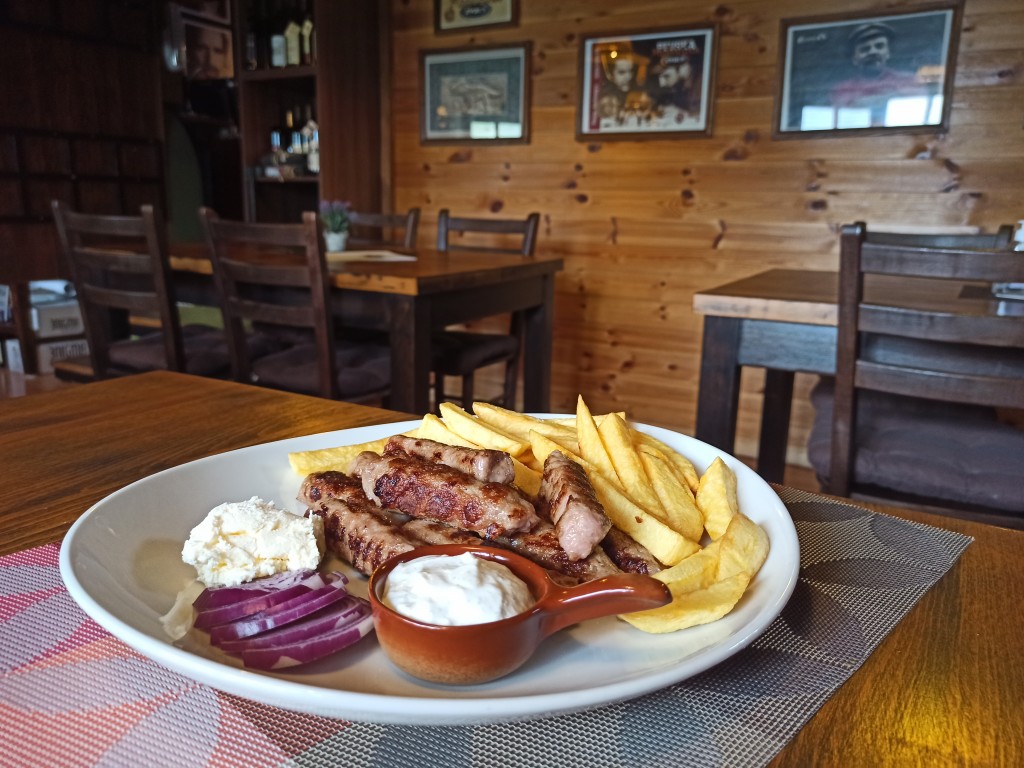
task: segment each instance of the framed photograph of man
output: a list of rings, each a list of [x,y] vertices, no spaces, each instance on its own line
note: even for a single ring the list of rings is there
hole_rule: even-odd
[[[478,141],[497,143],[529,143],[530,65],[530,43],[518,43],[514,45],[421,51],[421,142],[458,143]]]
[[[712,24],[624,34],[583,37],[581,42],[579,68],[580,72],[576,136],[578,140],[609,139],[629,140],[711,135],[714,79],[717,45],[717,28]]]
[[[783,20],[781,24],[780,65],[781,81],[776,103],[774,133],[775,137],[846,135],[856,133],[943,131],[948,125],[961,8],[959,4],[919,7],[912,11],[888,14],[834,16]]]
[[[518,25],[519,0],[434,0],[435,33],[460,32],[464,30],[471,30],[481,27],[505,27]]]
[[[185,45],[185,70],[187,78],[193,80],[213,80],[232,79],[234,75],[234,58],[232,44],[232,36],[230,27],[203,23],[186,17],[183,22]]]

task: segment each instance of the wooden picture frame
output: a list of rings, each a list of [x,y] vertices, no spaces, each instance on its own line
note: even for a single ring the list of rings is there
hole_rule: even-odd
[[[190,80],[220,80],[233,79],[235,75],[232,31],[230,27],[204,23],[186,16],[182,21],[185,54],[184,59],[184,70],[186,78]]]
[[[698,24],[622,34],[584,36],[580,43],[576,129],[576,140],[630,140],[708,136],[712,134],[715,70],[717,65],[718,27],[713,24]]]
[[[426,143],[459,143],[483,141],[494,144],[529,143],[529,113],[531,82],[531,44],[526,42],[490,47],[476,47],[421,51],[421,142]]]
[[[958,3],[924,6],[897,12],[834,15],[781,20],[779,83],[772,130],[775,138],[838,136],[895,133],[942,132],[948,129],[962,6]]]
[[[481,28],[513,27],[518,25],[520,0],[434,0],[434,25],[436,34],[454,33]]]

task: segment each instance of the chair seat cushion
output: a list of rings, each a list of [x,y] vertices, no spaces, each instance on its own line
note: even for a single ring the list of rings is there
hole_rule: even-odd
[[[230,368],[230,354],[227,341],[223,331],[213,327],[201,325],[187,325],[182,327],[183,344],[186,363],[186,372],[196,375],[214,377],[227,374]],[[163,334],[158,332],[133,339],[121,340],[110,345],[109,356],[112,367],[135,371],[163,370],[167,368]],[[284,341],[262,334],[255,334],[246,338],[251,357],[256,358],[282,350],[287,346]]]
[[[479,368],[514,357],[519,351],[519,342],[515,336],[507,334],[478,333],[459,331],[448,331],[435,334],[432,340],[433,348],[433,369],[446,375],[457,376],[469,374]]]
[[[389,388],[391,379],[391,357],[390,348],[384,345],[340,341],[336,345],[335,359],[338,372],[337,379],[341,399],[349,399],[384,392]],[[255,382],[268,386],[289,391],[315,395],[319,395],[317,351],[315,344],[304,344],[254,361],[252,368]]]
[[[1024,473],[1024,431],[998,421],[994,409],[978,406],[952,404],[866,391],[858,398],[857,451],[853,482],[944,501],[1024,513],[1024,495],[1021,490]],[[816,413],[808,444],[808,460],[821,478],[827,478],[830,471],[833,380],[824,378],[812,390],[811,397]]]

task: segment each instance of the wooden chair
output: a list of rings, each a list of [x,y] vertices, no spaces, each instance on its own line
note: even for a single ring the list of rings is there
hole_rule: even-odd
[[[898,306],[872,304],[864,299],[864,281],[877,275],[907,280],[922,278],[988,283],[1024,281],[1024,255],[1010,250],[1002,233],[981,238],[947,240],[944,246],[914,243],[913,237],[870,233],[862,222],[842,228],[836,373],[834,383],[824,380],[811,395],[818,413],[807,451],[827,493],[899,503],[1024,529],[1024,431],[998,421],[995,408],[1024,409],[1024,312],[967,314],[914,305],[912,283],[908,282],[907,300]],[[966,248],[980,242],[986,247]]]
[[[73,211],[64,203],[55,199],[51,205],[56,228],[80,302],[89,350],[88,358],[73,358],[57,366],[57,377],[74,380],[102,379],[145,371],[162,369],[208,376],[226,375],[231,361],[223,331],[206,325],[181,325],[167,253],[165,228],[151,205],[142,205],[139,216],[90,215]],[[160,330],[133,338],[129,338],[129,317],[132,313],[158,318]]]
[[[356,402],[380,402],[390,389],[390,348],[380,344],[336,340],[331,307],[331,286],[318,214],[306,211],[300,224],[256,224],[221,220],[214,211],[203,207],[199,213],[210,253],[231,352],[233,376],[237,381],[290,391]],[[291,348],[253,360],[247,352],[246,339],[261,325],[265,327],[281,326],[293,330]]]
[[[348,248],[353,250],[376,248],[398,248],[410,250],[415,247],[421,210],[417,207],[413,207],[405,214],[392,214],[359,212],[353,211],[348,214],[351,226],[348,241]]]
[[[432,364],[435,384],[435,403],[439,404],[445,400],[455,400],[468,409],[474,400],[474,374],[479,369],[505,362],[504,382],[501,396],[490,401],[508,408],[514,408],[520,356],[524,330],[523,313],[514,313],[511,318],[508,333],[480,333],[461,330],[446,330],[433,336],[434,355]],[[536,246],[540,216],[535,212],[522,219],[492,219],[451,217],[448,209],[441,209],[438,221],[437,248],[441,251],[471,250],[478,252],[519,254],[525,257],[532,257]],[[461,392],[457,395],[445,393],[445,376],[461,377]],[[461,239],[467,233],[487,235],[486,245],[472,245]]]

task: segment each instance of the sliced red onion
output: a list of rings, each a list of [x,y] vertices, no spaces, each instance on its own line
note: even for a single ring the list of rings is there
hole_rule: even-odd
[[[345,628],[370,613],[371,609],[368,601],[350,594],[346,599],[334,603],[301,621],[241,639],[221,641],[217,646],[228,653],[237,654],[247,650],[285,645],[308,639],[315,635]]]
[[[234,621],[270,608],[276,605],[323,587],[338,580],[342,584],[347,582],[341,574],[329,574],[326,578],[315,571],[302,571],[306,577],[297,581],[293,579],[278,580],[278,589],[243,591],[234,587],[221,589],[236,591],[236,594],[245,596],[232,603],[224,603],[220,597],[215,598],[216,606],[207,601],[207,608],[199,609],[193,625],[200,628],[208,628]],[[193,606],[201,600],[202,594]]]
[[[200,612],[213,608],[236,603],[254,596],[278,591],[302,582],[315,572],[311,569],[287,571],[234,586],[208,588],[193,602],[193,607]]]
[[[277,670],[312,662],[337,652],[353,644],[370,632],[373,627],[372,615],[365,615],[354,623],[342,628],[325,633],[313,635],[305,639],[288,644],[266,648],[258,648],[241,652],[241,658],[246,667],[267,670]]]
[[[300,620],[331,604],[347,597],[344,581],[340,580],[297,596],[259,612],[228,623],[215,626],[210,629],[211,642],[215,645],[219,645],[228,640],[234,640],[258,634]]]

